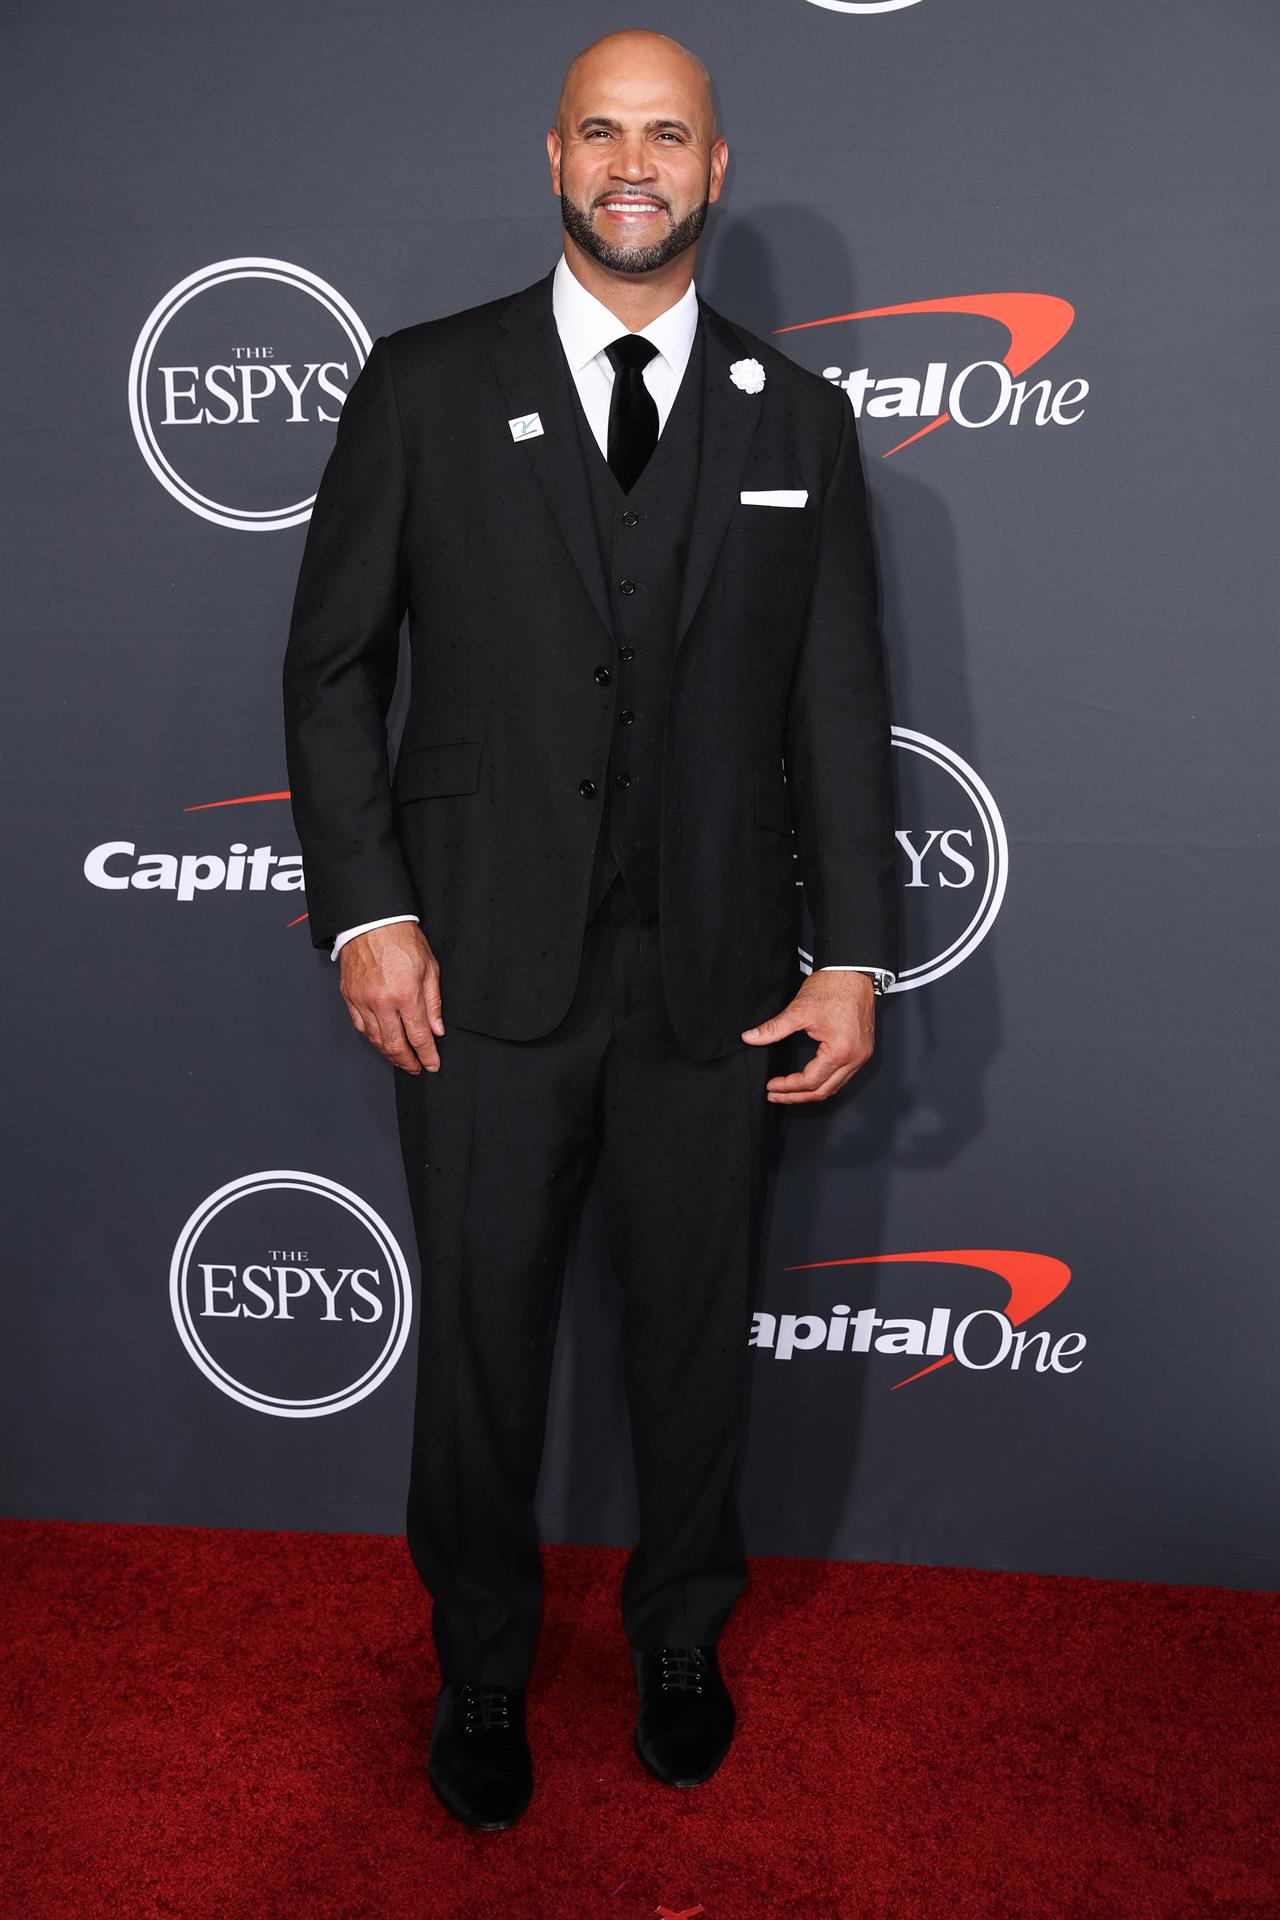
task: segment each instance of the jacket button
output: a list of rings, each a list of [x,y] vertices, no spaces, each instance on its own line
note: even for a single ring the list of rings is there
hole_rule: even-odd
[[[595,669],[594,678],[597,683],[602,685],[608,683],[611,679],[611,672],[606,666],[600,666]]]
[[[633,723],[635,717],[633,711],[624,709],[619,713],[618,718],[621,725],[629,725]]]
[[[594,782],[588,778],[583,778],[579,784],[579,791],[582,796],[590,798],[594,796],[596,792],[596,787]]]
[[[637,513],[632,510],[627,510],[622,513],[621,518],[622,523],[625,527],[632,528],[638,524],[639,517]]]
[[[620,773],[614,777],[617,786],[624,789],[629,787],[631,783],[631,778],[628,774]]]
[[[636,590],[637,583],[629,578],[622,580],[619,584],[619,591],[625,596],[631,596]]]
[[[634,658],[636,651],[635,647],[630,645],[625,645],[620,648],[620,657],[627,662]]]

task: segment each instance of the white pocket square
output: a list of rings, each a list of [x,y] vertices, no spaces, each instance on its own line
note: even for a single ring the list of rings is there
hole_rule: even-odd
[[[740,492],[740,500],[742,504],[782,508],[802,508],[807,504],[808,492],[804,489],[773,489],[769,490],[745,490]]]

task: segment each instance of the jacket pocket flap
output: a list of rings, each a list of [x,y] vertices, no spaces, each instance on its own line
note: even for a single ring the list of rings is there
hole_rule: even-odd
[[[397,762],[393,783],[393,798],[397,805],[417,799],[474,792],[478,786],[480,761],[483,743],[477,740],[425,744],[402,751]]]
[[[782,833],[789,833],[794,829],[786,780],[781,767],[777,769],[757,769],[754,778],[754,810],[757,823]]]

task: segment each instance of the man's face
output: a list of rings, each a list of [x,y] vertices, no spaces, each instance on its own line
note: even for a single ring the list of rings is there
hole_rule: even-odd
[[[728,154],[726,144],[716,136],[710,93],[696,65],[677,48],[653,35],[614,35],[581,57],[570,70],[556,126],[547,137],[553,188],[560,196],[565,231],[581,250],[610,271],[637,275],[660,269],[693,244],[702,229],[708,205],[718,198]]]

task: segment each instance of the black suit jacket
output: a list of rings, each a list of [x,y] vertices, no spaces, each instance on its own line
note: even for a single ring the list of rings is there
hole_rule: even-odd
[[[576,983],[617,691],[593,676],[614,654],[600,555],[547,277],[514,297],[380,336],[350,390],[314,505],[298,580],[284,669],[287,762],[315,944],[365,920],[416,912],[440,962],[446,1022],[521,1041],[549,1032],[567,1011]],[[660,826],[660,938],[664,987],[676,1037],[690,1057],[707,1060],[740,1047],[740,1031],[779,1009],[799,985],[797,861],[815,931],[815,960],[896,967],[897,937],[889,725],[868,514],[853,411],[844,395],[700,302],[706,346],[702,446],[665,721]],[[406,610],[411,644],[411,698],[393,778],[385,729]],[[742,490],[808,489],[801,510],[742,504]],[[767,375],[762,392],[744,392],[729,375],[740,359],[756,359]],[[543,432],[516,441],[508,422],[537,412]]]

